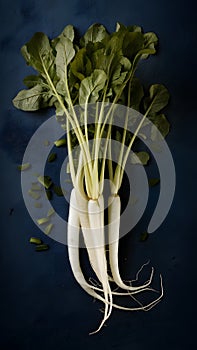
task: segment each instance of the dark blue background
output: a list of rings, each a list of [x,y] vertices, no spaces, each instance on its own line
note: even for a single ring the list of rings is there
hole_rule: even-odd
[[[82,346],[87,349],[131,349],[135,350],[150,349],[193,349],[196,344],[195,336],[196,300],[196,227],[195,223],[196,209],[196,181],[197,177],[196,156],[196,58],[196,13],[193,1],[169,0],[116,0],[112,1],[104,0],[69,0],[18,1],[7,0],[1,1],[0,18],[1,27],[0,38],[1,90],[0,101],[0,141],[1,191],[0,212],[1,216],[0,245],[0,318],[0,350],[14,349],[74,349]],[[138,74],[145,84],[160,82],[165,84],[171,92],[171,103],[168,110],[168,117],[172,126],[167,140],[174,158],[177,176],[177,185],[175,199],[167,218],[155,235],[151,236],[145,243],[139,243],[139,233],[144,229],[146,221],[141,221],[136,229],[121,242],[121,257],[128,257],[121,264],[122,273],[127,277],[134,274],[138,267],[149,258],[156,269],[156,285],[159,271],[163,275],[165,286],[165,297],[157,307],[148,313],[134,313],[114,311],[105,328],[97,335],[90,337],[87,332],[95,329],[101,317],[99,310],[100,305],[83,292],[74,280],[69,266],[66,248],[44,236],[31,221],[23,202],[20,185],[20,174],[16,169],[16,165],[21,162],[23,153],[30,137],[45,118],[50,116],[51,112],[34,114],[17,111],[12,105],[12,99],[23,86],[21,81],[29,72],[20,53],[20,48],[37,31],[43,31],[50,37],[57,36],[66,24],[73,24],[82,34],[93,22],[100,22],[113,31],[117,20],[127,25],[133,24],[142,25],[145,31],[156,31],[160,40],[160,48],[158,56],[152,58],[141,67]],[[27,240],[32,236],[39,236],[50,244],[50,251],[37,254]],[[14,211],[10,217],[8,209],[13,207]],[[154,203],[154,188],[151,201]],[[146,215],[152,212],[149,208]]]

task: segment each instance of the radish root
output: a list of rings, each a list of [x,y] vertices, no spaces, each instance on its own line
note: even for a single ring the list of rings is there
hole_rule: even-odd
[[[97,200],[92,200],[87,198],[74,188],[71,193],[69,214],[67,239],[69,260],[73,274],[76,280],[85,291],[91,296],[104,304],[103,318],[98,328],[89,334],[94,334],[100,331],[110,316],[113,308],[128,311],[147,311],[154,307],[159,302],[163,296],[163,287],[162,278],[160,275],[161,291],[158,297],[144,306],[134,295],[147,291],[159,292],[150,287],[153,277],[154,269],[152,268],[151,274],[149,280],[140,286],[126,285],[122,280],[120,276],[118,264],[118,249],[120,218],[120,213],[119,196],[115,196],[110,202],[111,203],[108,209],[109,215],[109,228],[108,232],[109,238],[109,259],[112,278],[109,275],[107,269],[107,263],[105,246],[104,225],[104,203],[102,194]],[[87,249],[90,264],[96,276],[97,280],[90,278],[88,283],[85,278],[80,264],[79,251],[79,244],[80,226],[82,232],[84,241]],[[139,306],[133,307],[127,307],[114,303],[113,296],[129,296]],[[147,263],[139,269],[136,275],[136,279],[130,283],[138,280],[139,274]],[[111,284],[116,284],[116,289],[113,290]],[[117,289],[122,289],[122,292],[117,291]],[[113,236],[113,242],[111,242]]]

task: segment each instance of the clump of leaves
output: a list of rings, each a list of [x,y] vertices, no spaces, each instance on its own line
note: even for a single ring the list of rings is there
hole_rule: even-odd
[[[58,37],[51,40],[43,33],[39,32],[35,34],[31,40],[22,47],[21,52],[27,64],[35,69],[37,74],[27,76],[24,80],[27,89],[21,90],[13,100],[15,107],[25,111],[35,111],[39,109],[54,106],[56,109],[56,115],[63,115],[65,112],[65,108],[70,109],[73,105],[104,101],[112,103],[122,103],[143,113],[149,108],[148,116],[152,122],[156,124],[162,134],[166,136],[169,130],[169,124],[164,114],[161,112],[168,102],[169,96],[167,89],[162,84],[155,84],[149,87],[149,91],[145,91],[144,87],[135,75],[136,69],[140,60],[146,59],[151,55],[155,55],[158,42],[157,36],[152,32],[144,33],[141,27],[137,26],[125,26],[117,22],[116,31],[109,34],[103,25],[95,24],[91,26],[80,40],[76,38],[73,26],[68,25]]]

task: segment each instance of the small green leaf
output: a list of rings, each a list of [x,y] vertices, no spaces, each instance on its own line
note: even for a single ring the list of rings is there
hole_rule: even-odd
[[[37,200],[41,197],[40,193],[39,193],[35,191],[30,190],[28,191],[29,197],[30,195],[33,199]]]
[[[50,177],[48,176],[38,176],[38,181],[47,189],[49,189],[51,187],[52,183],[52,181]]]
[[[136,152],[133,154],[132,152],[131,159],[132,164],[138,164],[147,165],[148,162],[150,158],[149,154],[146,152],[142,151],[140,152]]]
[[[31,190],[34,191],[41,191],[42,189],[42,188],[38,182],[33,182],[31,186]]]
[[[159,178],[150,178],[148,181],[150,187],[157,186],[155,185],[159,184],[160,180]]]
[[[48,225],[47,225],[44,231],[46,235],[49,235],[50,234],[52,229],[54,225],[51,223]]]
[[[50,141],[48,140],[44,140],[44,144],[45,146],[49,146],[50,145]]]
[[[38,225],[42,225],[48,222],[49,222],[49,218],[47,217],[45,218],[41,218],[37,220]]]
[[[52,191],[50,190],[46,190],[46,195],[48,200],[51,200],[52,198]]]
[[[43,205],[39,202],[35,202],[34,205],[35,208],[41,208],[42,206]]]
[[[49,249],[49,245],[45,244],[39,244],[41,245],[37,245],[35,249],[37,251],[45,251]]]
[[[34,244],[38,245],[42,244],[42,240],[38,238],[34,237],[31,237],[29,240],[29,242]]]
[[[54,142],[55,146],[58,147],[65,146],[66,144],[66,139],[64,138],[62,139],[60,139]]]
[[[52,162],[55,161],[56,157],[57,159],[57,154],[56,153],[52,153],[48,156],[48,160],[47,158],[48,162]]]
[[[56,186],[56,184],[53,188],[54,193],[58,196],[64,196],[63,192],[60,186]]]
[[[142,241],[142,242],[147,240],[149,236],[148,232],[144,232],[142,233],[141,233],[140,237],[140,241]]]
[[[52,208],[50,209],[49,210],[47,214],[47,218],[48,217],[52,216],[55,212],[56,211]]]
[[[80,42],[81,46],[86,46],[89,42],[93,42],[93,43],[97,42],[101,42],[103,39],[108,37],[108,34],[104,26],[96,23],[96,24],[91,25],[88,29],[83,37],[81,38]]]
[[[18,170],[23,171],[28,170],[31,166],[31,164],[29,163],[24,163],[22,164],[17,166],[17,168]]]

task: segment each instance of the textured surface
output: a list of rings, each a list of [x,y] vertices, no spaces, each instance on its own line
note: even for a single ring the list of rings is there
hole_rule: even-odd
[[[174,349],[195,348],[195,324],[194,313],[196,294],[196,282],[194,273],[196,249],[196,228],[194,223],[196,211],[196,188],[197,168],[195,164],[196,131],[197,127],[195,102],[196,96],[196,45],[194,41],[196,24],[195,11],[193,1],[149,0],[96,1],[92,0],[42,0],[16,1],[6,0],[0,4],[1,27],[0,38],[1,90],[0,148],[1,170],[1,194],[0,213],[1,217],[0,272],[0,346],[2,350],[18,349],[22,350],[65,349],[76,349],[81,345],[87,349],[131,349],[135,350],[154,349],[159,346],[160,349]],[[131,235],[121,242],[121,257],[128,257],[121,267],[127,278],[131,269],[133,278],[135,270],[149,258],[157,271],[162,273],[165,283],[165,298],[156,308],[148,313],[130,313],[114,311],[110,320],[100,334],[89,337],[88,332],[95,329],[100,319],[99,304],[93,302],[80,288],[74,280],[68,262],[66,247],[46,238],[34,225],[25,208],[20,188],[20,175],[16,169],[16,165],[21,162],[23,153],[30,137],[36,129],[51,112],[37,113],[23,113],[13,108],[11,100],[22,87],[22,80],[29,72],[20,54],[20,47],[37,31],[43,31],[51,37],[59,34],[66,24],[73,24],[82,34],[91,23],[100,22],[110,30],[114,30],[116,20],[125,23],[142,25],[145,31],[154,30],[159,36],[161,45],[158,56],[153,58],[140,69],[138,74],[146,84],[157,82],[165,83],[171,93],[171,102],[168,114],[173,129],[167,139],[174,158],[177,175],[177,188],[174,202],[167,218],[156,234],[143,244],[138,242],[139,232],[144,229],[147,219],[142,220]],[[37,254],[27,241],[30,236],[39,236],[52,247],[49,251]],[[157,193],[153,194],[147,212],[147,217],[151,214]],[[9,216],[10,208],[14,208],[13,214]]]

